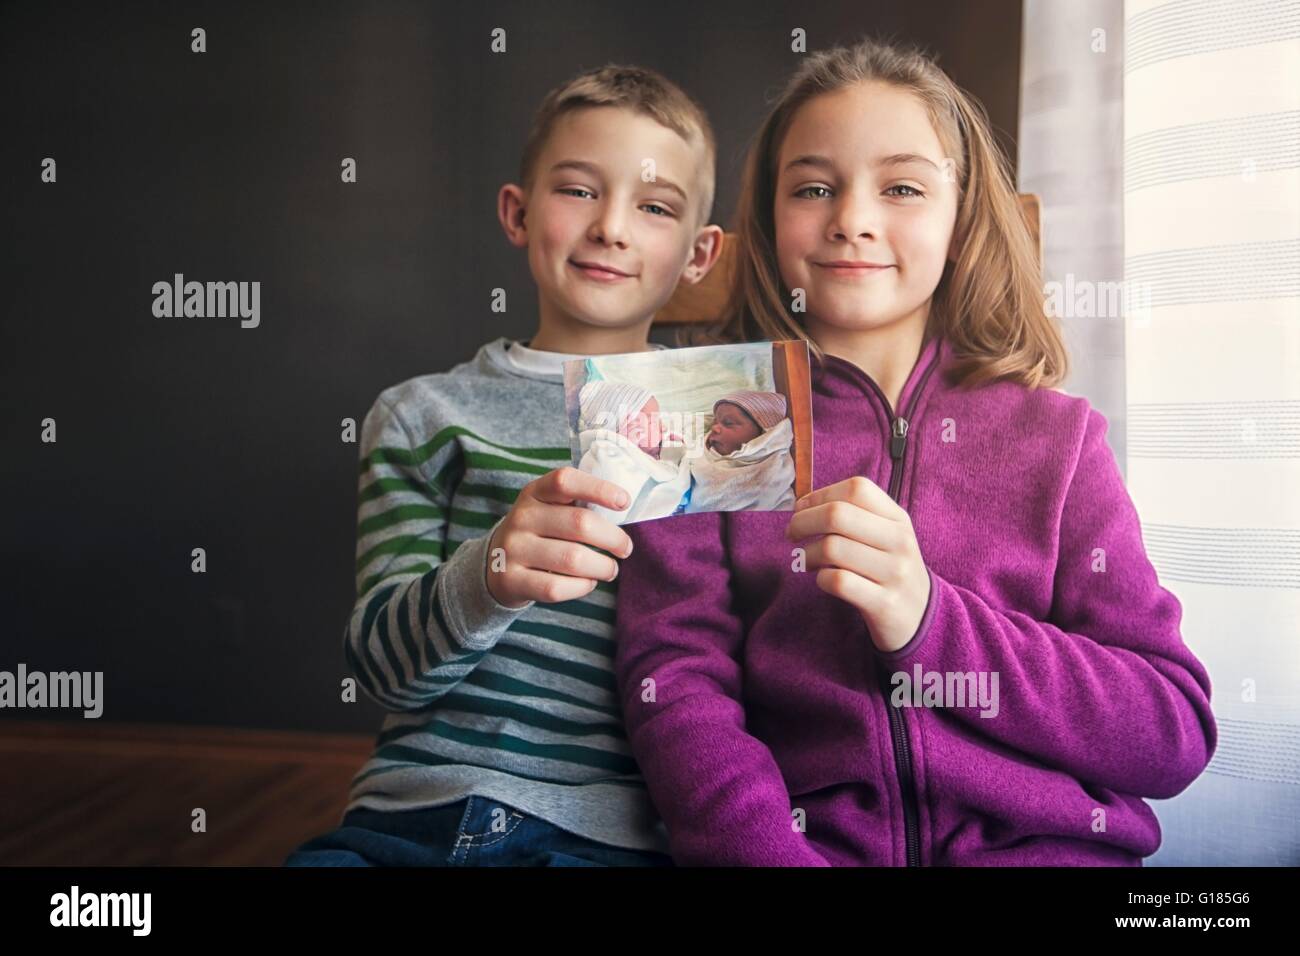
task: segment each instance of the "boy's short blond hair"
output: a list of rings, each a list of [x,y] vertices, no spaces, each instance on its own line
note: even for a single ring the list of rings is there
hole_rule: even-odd
[[[701,198],[699,226],[708,224],[712,211],[715,182],[716,145],[712,127],[703,108],[679,87],[655,70],[636,66],[611,64],[583,72],[550,91],[544,98],[534,116],[521,159],[520,182],[525,190],[531,189],[537,161],[558,118],[568,112],[582,107],[605,106],[623,107],[648,116],[694,145],[698,140],[704,147],[706,167],[701,178],[704,194]]]

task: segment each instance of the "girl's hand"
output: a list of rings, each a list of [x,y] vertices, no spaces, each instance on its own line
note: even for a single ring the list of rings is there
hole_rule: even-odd
[[[875,646],[882,652],[896,651],[906,645],[916,633],[929,601],[930,581],[908,514],[883,489],[865,477],[857,476],[812,492],[795,502],[795,512],[785,533],[789,540],[800,540],[817,534],[822,536],[806,547],[806,568],[821,568],[815,580],[821,589],[852,604],[862,615]]]

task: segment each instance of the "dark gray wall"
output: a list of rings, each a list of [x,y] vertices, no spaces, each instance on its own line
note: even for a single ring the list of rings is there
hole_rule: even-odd
[[[958,82],[980,97],[1014,158],[1020,46],[1020,0],[730,4],[659,1],[653,4],[549,3],[56,4],[0,7],[0,181],[3,185],[3,321],[0,325],[5,520],[0,669],[105,671],[105,719],[336,730],[376,729],[381,711],[370,703],[340,704],[343,629],[352,605],[357,446],[340,442],[340,419],[361,419],[382,387],[468,359],[488,338],[530,334],[535,302],[524,256],[507,245],[494,218],[495,190],[513,178],[530,114],[545,91],[579,69],[617,60],[658,67],[695,95],[711,114],[720,141],[716,220],[730,227],[743,147],[797,57],[788,50],[790,29],[803,26],[813,49],[875,33],[926,43]],[[261,281],[261,326],[242,330],[237,319],[155,319],[151,285],[178,272],[198,281]],[[339,162],[350,155],[360,164],[357,185],[339,183]],[[508,290],[509,314],[489,311],[490,289]],[[75,718],[70,712],[0,711],[0,717]],[[207,549],[208,573],[190,573],[190,550]],[[190,29],[207,30],[208,53],[190,53]],[[508,30],[508,53],[489,52],[489,32]],[[58,444],[40,442],[40,422],[57,419]],[[40,182],[40,163],[57,159],[58,184]]]

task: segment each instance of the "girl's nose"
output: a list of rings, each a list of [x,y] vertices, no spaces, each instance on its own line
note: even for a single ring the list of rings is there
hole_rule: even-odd
[[[873,200],[868,197],[860,196],[853,190],[848,190],[840,197],[840,201],[832,208],[833,214],[829,224],[828,232],[832,242],[852,242],[858,237],[879,236],[879,212]]]

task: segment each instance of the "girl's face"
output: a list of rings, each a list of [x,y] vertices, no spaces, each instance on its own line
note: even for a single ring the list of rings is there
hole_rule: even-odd
[[[806,290],[806,329],[816,341],[819,329],[862,331],[913,321],[923,324],[951,247],[957,209],[957,187],[952,170],[921,101],[910,93],[886,84],[864,83],[812,98],[797,111],[779,151],[774,213],[777,257],[782,278],[788,288]]]
[[[706,446],[724,456],[733,453],[746,443],[760,434],[760,429],[739,407],[729,402],[718,403],[714,422],[706,439]]]

